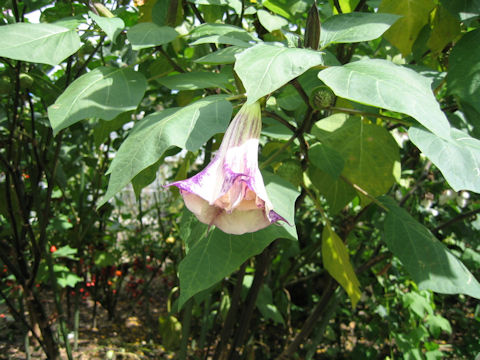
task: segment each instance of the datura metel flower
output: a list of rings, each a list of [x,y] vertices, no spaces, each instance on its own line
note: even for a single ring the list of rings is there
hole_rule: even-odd
[[[251,104],[244,104],[230,124],[225,134],[219,149],[213,159],[206,168],[191,178],[166,185],[179,188],[187,208],[203,223],[216,226],[226,233],[239,234],[258,231],[279,220],[286,220],[275,212],[267,194],[262,175],[258,167],[258,148],[261,129],[261,112],[259,102]]]

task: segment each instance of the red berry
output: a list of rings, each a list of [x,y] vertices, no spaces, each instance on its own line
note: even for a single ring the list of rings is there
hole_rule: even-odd
[[[50,248],[50,252],[53,253],[57,251],[57,249],[55,245],[52,245]]]

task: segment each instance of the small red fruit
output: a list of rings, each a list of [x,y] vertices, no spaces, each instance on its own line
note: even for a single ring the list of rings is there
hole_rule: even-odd
[[[119,277],[122,275],[122,271],[120,270],[116,270],[115,274],[118,278]]]
[[[57,247],[54,245],[53,244],[50,248],[50,252],[53,253],[57,251]]]

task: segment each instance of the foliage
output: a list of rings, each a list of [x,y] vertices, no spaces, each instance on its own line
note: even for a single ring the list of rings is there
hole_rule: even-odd
[[[151,319],[150,300],[158,296],[166,305],[150,324],[148,336],[181,359],[303,358],[403,358],[407,359],[474,358],[480,351],[480,288],[479,195],[480,191],[479,26],[479,1],[266,0],[261,2],[229,0],[107,1],[103,3],[11,1],[2,4],[0,35],[0,267],[0,310],[7,309],[25,338],[25,351],[29,356],[31,340],[51,359],[59,359],[61,346],[72,359],[69,331],[75,332],[73,348],[78,348],[79,310],[93,300],[91,319],[94,328],[100,306],[114,323],[124,316],[118,304],[126,302],[129,309],[140,306]],[[188,178],[208,165],[230,120],[243,103],[261,102],[263,123],[259,161],[273,209],[286,220],[254,233],[234,236],[200,223],[184,207],[177,190],[162,188],[167,183]]]

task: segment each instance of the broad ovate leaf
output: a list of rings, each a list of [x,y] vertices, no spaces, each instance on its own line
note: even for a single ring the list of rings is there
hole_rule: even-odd
[[[154,23],[150,22],[145,22],[134,25],[127,33],[127,37],[131,44],[133,50],[138,50],[151,47],[162,45],[170,42],[174,40],[179,34],[173,28],[166,26],[160,26]]]
[[[142,74],[137,72],[130,68],[122,68],[98,67],[75,80],[57,99],[48,109],[49,120],[55,134],[61,130],[81,120],[92,117],[96,117],[105,120],[111,120],[121,113],[126,111],[133,110],[137,107],[143,96],[147,86],[146,80]]]
[[[334,169],[326,165],[321,167],[323,171],[331,173],[331,177],[337,174],[341,163],[337,160],[338,154],[343,158],[344,164],[341,174],[352,183],[357,185],[374,197],[385,194],[395,182],[395,175],[400,161],[398,145],[388,131],[380,126],[363,122],[359,117],[348,117],[342,114],[335,114],[316,123],[312,129],[312,134],[316,136],[323,144],[336,151],[336,155],[330,154],[331,161],[335,163],[338,168]],[[313,150],[314,159],[313,164],[317,163],[316,146]]]
[[[89,16],[94,20],[107,35],[110,39],[114,42],[125,26],[124,22],[121,18],[115,17],[111,17],[113,18],[99,16],[92,12],[88,12]]]
[[[261,43],[249,48],[236,56],[235,70],[242,82],[247,92],[247,102],[252,103],[264,96],[276,90],[287,83],[291,80],[299,76],[312,67],[323,64],[323,56],[321,52],[311,50],[295,48],[290,48],[273,44]]]
[[[428,229],[418,222],[406,211],[398,206],[393,199],[385,196],[379,200],[389,209],[385,221],[385,240],[389,248],[401,261],[421,290],[426,289],[445,294],[465,294],[480,299],[480,284],[460,260],[451,253]]]
[[[449,184],[455,191],[468,190],[480,193],[480,141],[459,130],[451,128],[451,137],[447,139],[439,137],[423,128],[415,127],[411,127],[408,132],[411,141],[438,167]]]
[[[60,63],[69,56],[76,52],[82,45],[80,38],[75,30],[60,26],[51,24],[41,24],[18,23],[0,26],[0,56],[18,60],[52,65],[56,65]]]
[[[414,0],[404,0],[400,1],[396,0],[382,0],[378,10],[379,13],[383,13],[396,14],[402,16],[384,35],[384,37],[399,49],[404,56],[409,55],[416,40],[421,30],[429,21],[430,14],[435,5],[434,0],[424,0],[420,1]]]
[[[408,68],[396,65],[389,61],[378,59],[367,59],[340,66],[334,66],[319,72],[318,77],[335,92],[338,96],[361,103],[374,106],[409,115],[414,118],[424,126],[439,136],[447,138],[450,136],[450,126],[431,89],[431,80]]]
[[[97,205],[100,206],[111,198],[124,187],[138,174],[143,170],[158,161],[165,151],[171,147],[176,146],[191,151],[195,151],[212,136],[217,133],[225,131],[232,113],[232,105],[222,96],[210,96],[182,108],[171,108],[154,113],[147,116],[134,126],[130,134],[120,147],[108,171],[110,178],[107,192]]]
[[[396,21],[400,18],[400,16],[391,14],[369,13],[354,12],[351,13],[335,15],[327,19],[321,26],[320,47],[325,47],[332,43],[350,43],[373,40],[379,37]]]

